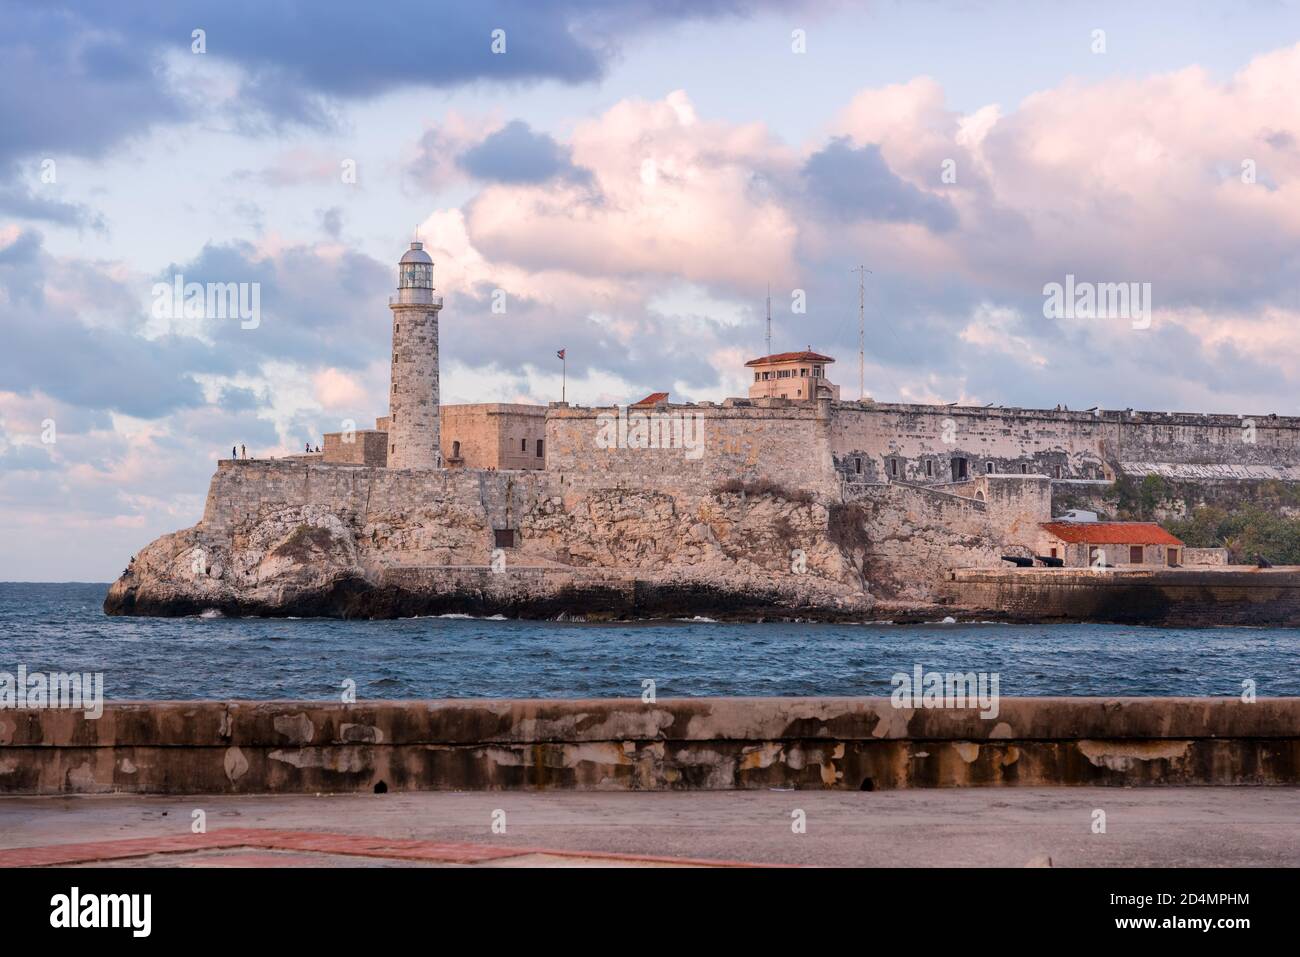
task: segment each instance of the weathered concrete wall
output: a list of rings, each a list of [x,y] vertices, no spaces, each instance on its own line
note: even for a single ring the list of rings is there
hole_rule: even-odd
[[[963,610],[963,617],[1032,622],[1053,621],[1093,621],[1199,627],[1210,625],[1245,625],[1300,626],[1300,568],[1251,569],[1230,567],[1216,568],[1201,567],[1176,569],[1113,569],[1101,570],[1025,568],[956,569],[939,592]]]
[[[984,719],[973,709],[931,710],[896,709],[886,698],[702,698],[661,700],[461,700],[325,704],[314,702],[146,702],[108,704],[101,719],[88,722],[77,712],[30,710],[0,712],[0,792],[9,794],[321,792],[533,788],[612,790],[793,788],[861,790],[911,787],[1089,785],[1259,785],[1300,783],[1300,699],[1168,699],[1003,698],[996,718]]]

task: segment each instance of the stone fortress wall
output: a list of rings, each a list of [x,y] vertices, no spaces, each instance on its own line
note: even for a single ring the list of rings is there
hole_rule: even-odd
[[[1300,417],[1113,411],[1070,411],[844,402],[799,402],[777,399],[729,399],[722,403],[662,404],[647,414],[697,417],[703,421],[704,456],[693,461],[680,454],[669,457],[674,471],[696,476],[766,477],[796,486],[835,491],[823,471],[827,465],[847,484],[903,483],[932,486],[957,484],[985,475],[1041,475],[1058,482],[1108,483],[1121,476],[1159,475],[1172,479],[1206,482],[1266,480],[1300,481]],[[599,470],[636,475],[644,469],[639,449],[598,448],[599,417],[618,410],[553,405],[547,414],[548,466],[567,471]]]
[[[1039,473],[1060,481],[1110,481],[1121,475],[1142,477],[1148,474],[1191,480],[1300,480],[1300,417],[1117,411],[1067,411],[922,405],[841,403],[834,406],[832,438],[836,469],[850,482],[905,481],[920,484],[939,484],[959,480],[960,461],[965,460],[968,477],[987,473],[990,463],[994,474]]]

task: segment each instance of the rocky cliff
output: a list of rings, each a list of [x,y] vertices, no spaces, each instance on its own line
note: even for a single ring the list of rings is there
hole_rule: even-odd
[[[660,616],[861,618],[873,605],[862,571],[866,545],[859,514],[807,491],[783,489],[769,482],[724,482],[713,488],[683,488],[650,475],[636,482],[550,472],[410,471],[274,461],[221,463],[210,490],[203,520],[191,528],[164,536],[141,551],[106,596],[105,609],[110,614],[185,615],[214,610],[229,614],[373,617],[460,612],[534,617],[651,617]]]

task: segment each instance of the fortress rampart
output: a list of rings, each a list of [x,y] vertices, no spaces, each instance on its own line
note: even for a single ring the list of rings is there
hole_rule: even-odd
[[[967,475],[985,474],[991,464],[993,473],[1038,473],[1060,480],[1112,480],[1122,474],[1144,475],[1169,466],[1212,466],[1218,469],[1167,469],[1190,478],[1207,477],[1300,480],[1300,418],[1119,411],[1086,412],[949,406],[838,403],[832,409],[831,440],[836,469],[850,482],[907,481],[922,484],[960,481],[960,462],[964,460]]]

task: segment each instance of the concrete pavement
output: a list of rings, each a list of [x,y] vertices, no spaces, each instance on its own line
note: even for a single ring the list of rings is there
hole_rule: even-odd
[[[615,793],[514,791],[389,793],[385,794],[153,797],[105,795],[0,798],[0,849],[190,835],[194,810],[203,810],[210,836],[224,829],[274,829],[301,835],[293,840],[268,840],[263,848],[217,847],[180,856],[142,854],[119,862],[132,865],[369,866],[475,863],[494,866],[635,865],[583,856],[597,854],[832,866],[1023,866],[1051,861],[1057,867],[1142,866],[1300,866],[1300,787],[1101,788],[1061,787],[903,790],[866,792],[806,791],[621,792]],[[468,849],[441,858],[412,854],[408,860],[372,858],[354,849],[341,855],[330,837],[317,845],[301,833],[454,844]],[[794,832],[801,810],[806,831]],[[1104,811],[1105,833],[1093,833],[1100,820]]]

